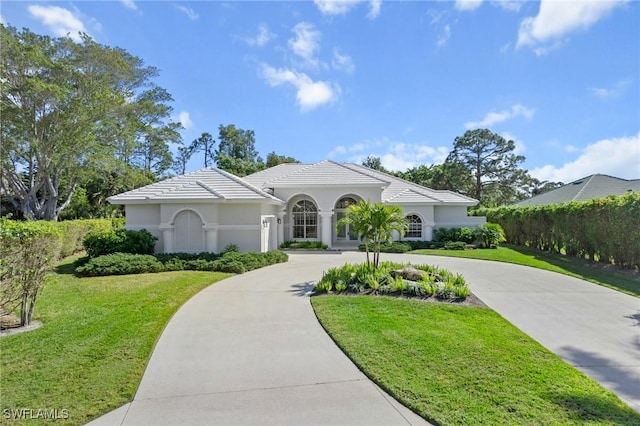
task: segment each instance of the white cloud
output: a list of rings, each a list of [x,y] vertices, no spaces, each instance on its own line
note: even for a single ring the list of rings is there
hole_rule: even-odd
[[[530,170],[530,174],[536,179],[568,183],[592,174],[605,174],[626,179],[638,179],[640,175],[640,131],[637,135],[626,137],[604,139],[589,145],[581,151],[577,159],[559,166],[547,165]]]
[[[455,9],[459,10],[460,11],[471,11],[475,10],[481,6],[483,0],[456,0],[455,5]]]
[[[573,145],[569,144],[570,145],[566,145],[564,148],[566,152],[571,153],[578,152],[579,150],[579,148]]]
[[[351,75],[355,70],[355,65],[352,58],[346,54],[341,54],[337,48],[334,47],[332,64],[335,69],[341,70],[346,72]]]
[[[296,101],[302,111],[306,111],[314,109],[324,104],[328,104],[337,100],[340,93],[340,87],[336,84],[323,81],[313,81],[308,75],[289,69],[276,69],[266,64],[262,64],[261,69],[261,74],[270,86],[274,87],[286,84],[291,85],[296,88]]]
[[[40,21],[51,30],[55,36],[62,37],[69,35],[70,38],[77,42],[81,40],[79,33],[88,33],[84,24],[76,14],[61,7],[53,6],[29,5],[27,9],[32,16]]]
[[[258,34],[254,37],[246,38],[245,40],[248,45],[261,47],[267,44],[271,40],[276,37],[276,34],[270,32],[268,26],[265,24],[260,24],[258,27]]]
[[[318,10],[324,15],[334,16],[335,15],[342,15],[347,13],[357,5],[363,2],[363,0],[313,0]],[[382,2],[381,0],[369,0],[369,11],[367,14],[368,19],[374,19],[379,16]]]
[[[524,0],[491,0],[491,4],[504,10],[512,12],[518,12],[521,8],[524,3]]]
[[[523,141],[518,138],[510,133],[508,132],[504,132],[499,135],[502,137],[506,140],[510,140],[514,141],[515,147],[513,153],[517,155],[521,155],[525,153],[526,151],[526,147]]]
[[[620,80],[608,88],[591,88],[590,91],[592,94],[600,98],[606,99],[607,98],[615,98],[621,96],[627,89],[632,83],[632,81],[628,79],[624,80]]]
[[[414,144],[397,141],[393,141],[386,138],[382,138],[377,140],[360,142],[354,144],[350,146],[339,145],[329,152],[328,156],[339,161],[346,161],[360,164],[367,156],[375,156],[380,158],[383,167],[393,171],[403,171],[424,164],[428,165],[443,163],[449,152],[449,148],[442,146],[435,147],[424,144]]]
[[[315,56],[319,46],[319,42],[322,34],[317,30],[313,24],[305,22],[300,22],[291,30],[295,33],[295,37],[288,40],[288,44],[295,54],[304,60],[302,65],[316,69],[320,66],[320,60]]]
[[[533,117],[535,110],[524,106],[520,104],[516,104],[509,109],[497,112],[490,112],[480,121],[476,121],[466,122],[464,125],[466,129],[486,128],[490,128],[492,125],[500,123],[513,118],[522,117],[529,119]]]
[[[193,122],[190,116],[190,113],[186,111],[183,111],[178,114],[177,121],[179,121],[182,125],[187,130],[192,128],[194,123]]]
[[[371,0],[369,3],[369,11],[366,17],[372,20],[377,18],[380,14],[382,0]]]
[[[199,19],[199,14],[189,7],[180,5],[175,6],[182,12],[191,20],[195,20]]]
[[[136,11],[139,9],[134,1],[135,0],[120,0],[120,2],[127,8]]]
[[[588,1],[563,1],[541,0],[538,15],[534,17],[527,17],[521,22],[516,47],[519,48],[524,46],[537,47],[544,44],[560,40],[568,34],[578,30],[585,30],[604,17],[613,9],[628,1],[626,0]]]
[[[447,43],[449,40],[451,36],[451,28],[449,24],[446,24],[444,28],[442,34],[439,35],[437,41],[437,46],[440,47],[444,47]]]

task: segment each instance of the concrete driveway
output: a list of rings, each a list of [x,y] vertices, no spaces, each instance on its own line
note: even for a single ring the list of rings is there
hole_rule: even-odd
[[[315,318],[307,293],[328,267],[364,261],[364,253],[345,252],[341,254],[292,254],[288,262],[227,279],[204,290],[187,302],[170,321],[158,342],[137,392],[132,402],[90,423],[94,425],[194,425],[226,424],[295,425],[309,424],[336,425],[428,424],[387,395],[361,373],[328,337]],[[510,264],[453,258],[386,254],[382,259],[436,264],[465,275],[474,293],[488,305],[533,338],[617,394],[633,408],[640,411],[640,300],[584,281],[553,273]]]

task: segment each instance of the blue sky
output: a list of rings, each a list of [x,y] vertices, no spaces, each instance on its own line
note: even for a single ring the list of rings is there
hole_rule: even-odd
[[[256,131],[256,147],[264,158],[271,150],[309,163],[326,159],[359,162],[368,155],[380,156],[387,169],[402,170],[422,164],[441,163],[452,148],[454,139],[469,129],[487,128],[516,142],[518,153],[527,157],[523,167],[538,179],[568,182],[597,172],[625,178],[640,178],[640,2],[630,1],[319,1],[276,2],[206,1],[192,2],[123,0],[106,2],[86,1],[63,2],[1,1],[1,22],[52,36],[86,32],[101,44],[121,47],[161,70],[157,82],[174,96],[174,117],[184,125],[183,138],[186,144],[206,131],[216,136],[220,123]],[[191,170],[204,167],[200,157],[188,163]]]

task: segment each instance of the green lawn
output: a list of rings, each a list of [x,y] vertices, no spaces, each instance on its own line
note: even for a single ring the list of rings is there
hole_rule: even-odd
[[[37,330],[0,338],[2,397],[0,403],[0,413],[4,414],[6,409],[32,409],[34,417],[38,410],[58,409],[58,415],[63,418],[66,409],[69,418],[56,421],[56,424],[82,424],[131,400],[138,386],[154,345],[169,319],[180,306],[200,290],[230,275],[220,273],[185,271],[150,274],[88,278],[77,278],[70,274],[70,263],[61,265],[43,289],[36,307],[34,318],[43,322],[43,326]],[[51,424],[50,420],[26,420],[30,424]],[[11,420],[2,415],[3,424],[12,424]],[[24,420],[14,422],[23,424]]]
[[[599,264],[595,264],[579,259],[519,246],[502,246],[497,249],[453,250],[427,249],[412,251],[411,254],[418,254],[442,256],[470,258],[497,261],[518,264],[556,272],[579,278],[635,296],[640,296],[640,275],[629,271],[624,271],[610,267],[605,267]]]
[[[385,297],[359,296],[321,296],[312,298],[312,304],[321,323],[336,342],[368,376],[395,397],[434,424],[449,425],[487,425],[574,424],[623,425],[640,424],[640,415],[629,408],[614,395],[527,336],[490,309],[431,303]]]

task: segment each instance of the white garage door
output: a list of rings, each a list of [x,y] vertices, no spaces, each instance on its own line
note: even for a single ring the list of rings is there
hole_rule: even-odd
[[[190,210],[186,210],[180,213],[179,213],[174,222],[174,239],[175,237],[174,251],[179,252],[199,253],[204,251],[204,237],[203,224],[198,214]]]

